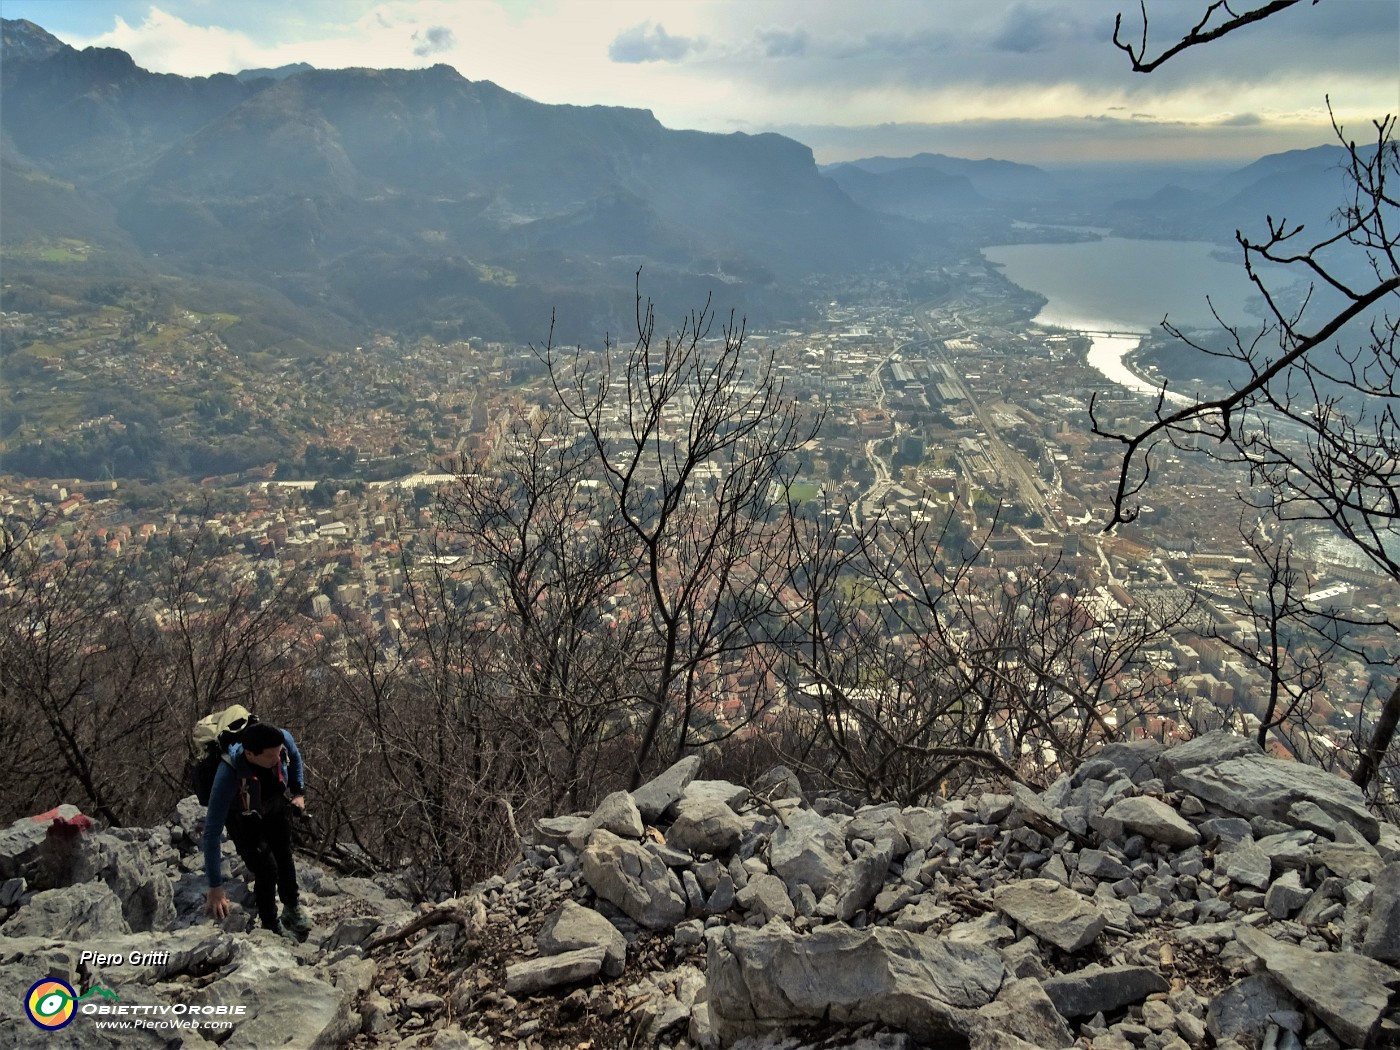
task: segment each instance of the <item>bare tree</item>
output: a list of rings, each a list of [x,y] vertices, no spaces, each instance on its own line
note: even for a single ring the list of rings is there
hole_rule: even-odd
[[[453,575],[469,590],[497,641],[497,678],[509,682],[515,704],[538,726],[550,756],[550,804],[584,805],[583,789],[602,786],[602,758],[627,728],[639,685],[636,665],[642,622],[635,615],[640,544],[619,514],[608,489],[595,479],[594,448],[565,427],[558,406],[516,416],[491,452],[463,463],[455,483],[441,492],[438,503],[442,550],[451,557]]]
[[[636,548],[634,597],[646,633],[635,652],[643,679],[641,737],[631,757],[633,787],[654,758],[671,762],[688,748],[731,732],[711,715],[725,680],[753,657],[760,643],[749,628],[777,611],[772,582],[781,528],[773,509],[797,452],[816,435],[820,419],[804,420],[774,374],[771,356],[746,354],[746,329],[731,317],[711,339],[715,319],[708,303],[663,337],[657,335],[653,306],[637,292],[636,339],[624,355],[609,342],[602,355],[562,352],[549,343],[541,350],[558,402],[589,447],[608,500]]]
[[[1008,572],[987,565],[986,534],[968,550],[951,540],[953,515],[901,521],[878,518],[857,529],[848,510],[791,520],[791,576],[786,590],[792,615],[786,641],[793,703],[808,708],[828,777],[872,795],[912,804],[925,801],[941,787],[978,769],[1032,784],[1083,756],[1093,745],[1119,737],[1119,724],[1144,716],[1163,683],[1151,672],[1145,651],[1182,623],[1190,603],[1167,610],[1140,608],[1105,622],[1067,592],[1071,582],[1053,561]]]
[[[1159,396],[1154,421],[1138,433],[1122,433],[1094,424],[1094,432],[1122,443],[1123,459],[1107,528],[1134,520],[1135,500],[1151,478],[1155,451],[1164,442],[1175,448],[1196,450],[1246,469],[1250,483],[1241,498],[1288,521],[1321,522],[1337,532],[1386,577],[1400,582],[1400,369],[1396,355],[1400,308],[1400,255],[1395,185],[1400,176],[1400,148],[1394,138],[1395,117],[1374,121],[1372,142],[1357,144],[1334,119],[1333,128],[1346,150],[1345,174],[1349,188],[1332,230],[1304,235],[1304,226],[1269,216],[1262,239],[1236,232],[1247,274],[1266,304],[1267,323],[1252,332],[1223,324],[1226,348],[1209,347],[1165,322],[1168,333],[1200,352],[1229,358],[1244,375],[1226,394],[1173,409]],[[1144,4],[1142,43],[1125,44],[1115,26],[1115,43],[1130,55],[1134,69],[1147,72],[1181,51],[1275,14],[1290,4],[1278,1],[1238,15],[1225,3],[1211,3],[1202,22],[1154,59],[1146,59],[1147,12]],[[1400,683],[1396,681],[1352,779],[1366,786],[1400,719]],[[1278,280],[1280,268],[1303,277],[1310,291],[1290,299]],[[1226,20],[1209,28],[1222,11]]]
[[[3,793],[6,799],[52,800],[49,805],[66,799],[71,790],[106,819],[119,822],[122,812],[121,800],[113,796],[113,784],[101,767],[105,749],[120,746],[112,707],[98,703],[93,690],[110,655],[105,621],[109,610],[122,601],[126,579],[113,567],[82,557],[44,564],[33,550],[17,550],[7,562],[5,602],[0,610],[0,710],[12,749],[6,770],[19,780]]]
[[[1269,690],[1258,710],[1257,742],[1263,748],[1272,732],[1299,758],[1312,758],[1310,716],[1315,695],[1326,686],[1328,662],[1337,650],[1339,622],[1333,619],[1324,624],[1304,602],[1311,579],[1295,563],[1292,542],[1286,537],[1268,539],[1257,526],[1241,532],[1263,573],[1258,585],[1245,570],[1236,571],[1234,585],[1244,614],[1242,631],[1237,632],[1212,621],[1205,634],[1216,639],[1263,673]]]
[[[458,892],[473,879],[508,857],[517,847],[514,813],[534,803],[550,777],[542,729],[534,723],[534,712],[518,702],[513,681],[499,673],[501,642],[489,622],[474,611],[471,595],[428,542],[416,562],[405,557],[403,623],[388,647],[378,635],[350,631],[344,664],[337,669],[337,693],[342,700],[342,743],[360,766],[357,781],[339,783],[334,804],[342,827],[378,864],[409,868],[425,894]]]

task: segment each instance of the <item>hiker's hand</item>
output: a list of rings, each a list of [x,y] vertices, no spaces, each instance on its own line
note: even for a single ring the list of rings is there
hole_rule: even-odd
[[[207,892],[206,898],[205,911],[216,919],[222,921],[229,914],[229,902],[225,892],[222,887],[211,887]]]
[[[305,809],[305,799],[303,795],[294,795],[290,800],[292,805],[304,813]]]

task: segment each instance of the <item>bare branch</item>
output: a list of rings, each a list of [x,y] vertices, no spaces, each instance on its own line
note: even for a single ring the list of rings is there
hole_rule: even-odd
[[[1393,276],[1361,295],[1311,335],[1298,337],[1289,351],[1238,388],[1223,397],[1196,403],[1159,418],[1138,434],[1132,436],[1101,430],[1095,422],[1093,431],[1096,435],[1120,441],[1126,447],[1112,503],[1112,516],[1104,531],[1136,519],[1137,511],[1127,509],[1126,502],[1141,489],[1147,474],[1134,485],[1131,477],[1135,459],[1141,450],[1149,449],[1162,434],[1183,428],[1184,424],[1218,415],[1221,419],[1220,440],[1224,441],[1230,432],[1231,417],[1235,410],[1264,389],[1272,379],[1282,374],[1316,348],[1327,343],[1343,327],[1389,296],[1400,292],[1400,276]]]
[[[1146,0],[1141,1],[1142,33],[1137,43],[1121,39],[1123,13],[1116,14],[1112,41],[1115,46],[1129,56],[1133,72],[1150,73],[1171,58],[1188,48],[1211,42],[1239,29],[1269,17],[1301,1],[1299,0],[1272,0],[1260,7],[1238,14],[1231,9],[1228,0],[1214,0],[1207,8],[1201,19],[1178,41],[1152,59],[1147,59],[1148,43],[1148,20]],[[1214,26],[1209,25],[1216,12],[1225,12],[1226,20]],[[1320,0],[1311,0],[1314,5]]]

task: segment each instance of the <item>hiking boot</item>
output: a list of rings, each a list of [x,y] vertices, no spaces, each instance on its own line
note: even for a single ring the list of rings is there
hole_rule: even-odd
[[[281,923],[298,934],[305,934],[312,929],[313,923],[306,911],[299,905],[284,907],[281,917]]]
[[[301,937],[292,929],[287,926],[280,918],[273,927],[267,928],[278,936],[293,943],[297,944],[301,944]]]

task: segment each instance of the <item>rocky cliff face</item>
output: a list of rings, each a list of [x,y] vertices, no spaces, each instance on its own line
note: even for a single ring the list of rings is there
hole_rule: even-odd
[[[1151,743],[1114,744],[1044,791],[979,792],[929,808],[853,807],[833,797],[806,797],[794,776],[780,769],[750,787],[697,778],[700,760],[690,757],[637,792],[611,795],[592,813],[541,821],[525,839],[519,864],[461,898],[416,907],[394,880],[339,877],[303,861],[304,900],[318,925],[304,945],[247,930],[250,912],[232,853],[234,912],[221,928],[202,919],[196,805],[187,799],[170,824],[150,830],[88,831],[71,807],[15,824],[0,836],[0,1037],[0,1047],[43,1046],[529,1047],[972,1048],[979,1050],[1078,1047],[1118,1050],[1399,1046],[1400,828],[1376,821],[1349,783],[1316,770],[1272,759],[1241,738],[1216,733],[1165,752]],[[43,978],[66,980],[78,999],[71,1024],[40,1036],[19,1005]],[[98,1019],[144,1018],[146,1028],[97,1028]],[[200,1027],[150,1027],[173,1016]]]

